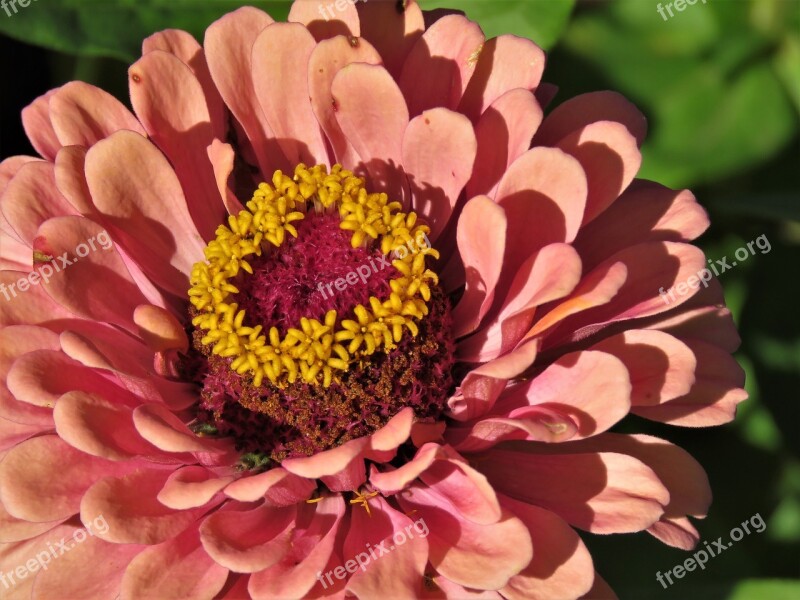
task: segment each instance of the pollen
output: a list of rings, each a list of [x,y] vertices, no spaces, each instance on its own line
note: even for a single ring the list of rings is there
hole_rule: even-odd
[[[329,172],[323,164],[309,167],[300,163],[291,177],[279,170],[274,173],[270,183],[260,183],[243,210],[216,229],[215,236],[204,250],[205,260],[195,264],[191,270],[189,297],[192,308],[192,323],[200,333],[200,342],[212,355],[228,360],[230,369],[258,387],[267,382],[280,389],[299,382],[328,388],[355,364],[363,364],[373,353],[394,351],[405,336],[417,337],[420,323],[428,313],[432,285],[438,284],[438,277],[428,266],[428,259],[438,259],[440,254],[426,242],[431,229],[419,222],[416,213],[403,211],[402,204],[392,200],[384,193],[368,193],[364,180],[337,164]],[[338,214],[340,230],[348,232],[352,248],[375,247],[390,260],[398,275],[389,281],[391,293],[383,300],[371,295],[368,302],[355,305],[346,315],[330,309],[321,319],[304,317],[283,332],[272,323],[252,323],[247,312],[235,300],[245,278],[253,275],[254,260],[283,246],[288,238],[298,238],[297,223],[314,215]]]

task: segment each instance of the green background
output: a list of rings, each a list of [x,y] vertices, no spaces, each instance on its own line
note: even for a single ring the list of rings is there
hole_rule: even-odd
[[[707,468],[715,498],[709,517],[697,524],[703,540],[727,539],[731,529],[758,512],[766,521],[766,531],[748,536],[708,563],[706,570],[692,572],[665,591],[654,576],[684,561],[691,554],[667,547],[646,534],[615,536],[584,536],[599,571],[622,598],[800,599],[800,388],[800,143],[800,1],[788,0],[701,0],[664,21],[652,0],[577,3],[570,0],[421,0],[422,8],[457,7],[481,24],[488,37],[508,32],[531,38],[550,52],[544,79],[561,87],[555,105],[576,94],[599,89],[617,89],[641,107],[651,123],[640,176],[674,187],[691,187],[711,215],[712,227],[699,242],[710,258],[731,257],[736,248],[765,234],[773,247],[720,276],[744,342],[737,356],[746,369],[750,399],[741,406],[736,422],[722,428],[689,430],[628,418],[622,429],[663,436],[689,450]],[[167,26],[186,29],[199,37],[212,20],[244,3],[220,0],[84,0],[37,0],[9,19],[0,11],[0,34],[47,49],[43,59],[52,88],[71,79],[84,79],[126,98],[126,67],[138,57],[142,38]],[[0,59],[4,64],[4,86],[13,86],[21,68],[7,52]],[[280,19],[287,15],[289,2],[252,2]],[[9,105],[5,88],[2,112],[22,108]]]

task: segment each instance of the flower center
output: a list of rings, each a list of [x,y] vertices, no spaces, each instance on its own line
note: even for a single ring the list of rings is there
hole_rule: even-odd
[[[432,421],[439,417],[453,385],[451,370],[453,360],[449,304],[429,263],[440,255],[429,245],[428,227],[384,194],[368,194],[362,179],[336,165],[328,172],[324,166],[307,167],[300,164],[291,178],[277,170],[270,184],[262,183],[244,210],[219,227],[205,251],[206,260],[196,264],[192,270],[190,294],[194,349],[202,355],[195,378],[203,387],[198,423],[203,430],[235,437],[242,451],[279,461],[286,457],[309,455],[376,431],[405,406],[412,406],[418,419]]]

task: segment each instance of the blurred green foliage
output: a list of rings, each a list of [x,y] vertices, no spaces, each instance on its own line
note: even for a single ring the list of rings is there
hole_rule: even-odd
[[[716,498],[707,520],[697,522],[703,540],[727,538],[731,529],[758,512],[768,522],[764,533],[747,536],[725,553],[664,591],[654,576],[684,561],[691,554],[667,547],[648,536],[585,536],[599,571],[622,598],[800,600],[800,401],[800,278],[800,42],[800,0],[701,0],[664,20],[657,10],[658,0],[627,0],[580,2],[569,0],[420,0],[423,8],[457,8],[479,22],[488,36],[510,33],[529,37],[551,52],[545,79],[561,87],[554,104],[580,93],[600,89],[617,89],[639,105],[651,123],[640,176],[675,187],[691,186],[711,216],[712,228],[699,242],[710,258],[731,257],[736,249],[763,234],[771,241],[771,251],[756,255],[720,277],[743,340],[738,357],[746,372],[750,399],[742,405],[736,422],[724,428],[690,430],[655,424],[633,417],[625,422],[625,428],[666,438],[689,450],[707,469]],[[205,27],[220,15],[245,3],[235,0],[39,0],[10,19],[0,18],[0,33],[67,54],[52,54],[53,86],[75,77],[89,81],[126,97],[124,64],[136,60],[143,37],[168,26],[187,29],[201,40]],[[281,20],[288,14],[289,1],[251,1]]]

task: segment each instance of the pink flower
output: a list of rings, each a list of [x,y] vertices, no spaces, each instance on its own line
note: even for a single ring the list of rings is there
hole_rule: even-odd
[[[704,518],[712,497],[705,472],[688,453],[660,438],[608,432],[628,414],[694,428],[728,423],[744,397],[742,371],[730,356],[739,341],[717,283],[690,285],[706,264],[702,251],[690,244],[709,224],[692,194],[636,179],[646,124],[642,115],[618,93],[600,92],[568,99],[542,119],[555,88],[540,83],[545,54],[530,41],[508,35],[486,41],[478,25],[455,13],[427,22],[419,7],[375,0],[320,18],[317,2],[296,2],[286,24],[248,7],[227,15],[209,27],[202,47],[184,31],[168,30],[144,40],[143,57],[129,70],[133,114],[107,93],[78,81],[48,93],[22,111],[25,128],[41,158],[14,156],[0,163],[0,339],[0,499],[0,571],[15,597],[64,598],[283,598],[356,596],[360,598],[563,598],[611,594],[574,528],[601,534],[646,531],[668,544],[689,549],[699,537],[689,517]],[[35,568],[17,568],[85,527],[92,533]],[[384,269],[376,263],[405,245],[411,250]],[[660,293],[689,281],[670,303]]]

